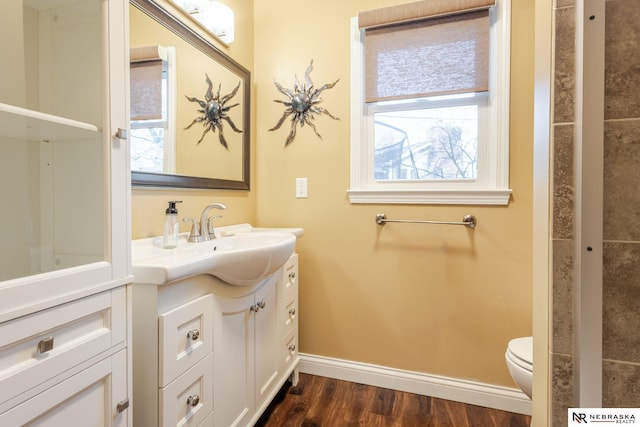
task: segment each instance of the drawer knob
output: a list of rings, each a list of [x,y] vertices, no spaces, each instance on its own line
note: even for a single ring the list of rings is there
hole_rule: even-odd
[[[289,310],[289,315],[291,316],[295,316],[296,312],[296,310],[297,309],[293,308]]]
[[[40,340],[37,347],[38,353],[42,354],[47,352],[53,349],[54,345],[54,339],[53,337],[50,337]]]
[[[200,331],[197,329],[192,330],[188,331],[187,336],[187,338],[192,340],[194,341],[198,340],[200,335]]]
[[[129,400],[127,397],[126,399],[118,403],[116,408],[117,412],[117,413],[121,413],[126,410],[129,406]]]
[[[294,282],[295,281],[296,273],[294,272],[290,272],[289,274],[289,278],[291,282]]]
[[[189,396],[187,400],[187,405],[192,407],[196,407],[199,403],[200,398],[199,397],[198,395],[192,395],[194,396]]]
[[[296,349],[296,345],[293,344],[288,347],[288,348],[290,352],[295,352]]]

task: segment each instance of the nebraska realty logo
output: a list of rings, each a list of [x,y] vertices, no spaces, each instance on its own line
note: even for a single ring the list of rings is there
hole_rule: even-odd
[[[579,426],[583,426],[586,424],[609,425],[614,424],[635,424],[640,417],[640,408],[568,408],[568,427]]]

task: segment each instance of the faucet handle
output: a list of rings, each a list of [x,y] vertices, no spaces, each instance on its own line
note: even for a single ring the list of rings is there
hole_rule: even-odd
[[[216,216],[212,216],[207,219],[207,232],[211,240],[216,238],[214,229],[213,220],[216,219],[224,217],[221,215],[214,215]]]
[[[191,221],[192,225],[189,237],[188,236],[188,241],[191,242],[198,242],[201,240],[201,236],[199,231],[198,228],[196,219],[189,217],[185,217],[184,219],[183,217],[183,222],[187,222]]]

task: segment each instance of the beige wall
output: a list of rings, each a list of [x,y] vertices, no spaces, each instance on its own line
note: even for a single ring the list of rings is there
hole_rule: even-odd
[[[306,7],[293,0],[255,1],[254,45],[246,41],[243,27],[228,53],[254,72],[254,118],[251,192],[133,191],[133,238],[161,234],[164,208],[168,199],[184,199],[179,215],[196,215],[208,201],[220,201],[228,205],[222,224],[249,221],[264,226],[304,226],[305,234],[297,246],[300,256],[300,348],[302,352],[514,387],[505,366],[504,351],[509,338],[531,335],[531,278],[533,47],[533,0],[513,2],[510,182],[514,194],[508,207],[391,205],[351,205],[346,195],[349,184],[349,74],[350,67],[349,20],[361,10],[401,3],[405,0],[379,0],[313,3]],[[302,78],[311,58],[315,67],[311,77],[318,86],[340,78],[336,87],[323,93],[323,106],[342,120],[318,117],[315,123],[324,140],[318,139],[308,127],[299,130],[294,143],[284,149],[288,123],[278,131],[269,132],[283,113],[282,105],[272,101],[282,98],[273,85],[273,80],[291,88],[295,74]],[[468,212],[477,216],[479,225],[473,232],[462,227],[399,224],[375,225],[374,217],[380,211],[393,218],[460,220]],[[295,177],[309,178],[309,199],[295,199]]]
[[[305,236],[299,241],[300,265],[300,352],[382,365],[397,368],[513,386],[505,366],[504,353],[508,339],[531,334],[531,278],[533,47],[533,0],[513,2],[511,149],[510,185],[514,195],[509,207],[385,205],[351,205],[346,195],[349,184],[349,94],[350,50],[349,19],[359,11],[404,2],[399,1],[332,1],[304,6],[293,0],[255,2],[255,88],[257,99],[257,219],[261,225],[305,227]],[[323,106],[342,120],[318,117],[315,122],[324,140],[318,139],[308,127],[300,129],[294,142],[284,149],[288,125],[275,132],[268,132],[282,115],[282,106],[272,101],[283,97],[274,89],[273,80],[291,88],[296,74],[301,78],[310,60],[314,60],[313,82],[318,86],[340,78],[336,87],[323,93]],[[468,212],[477,216],[480,225],[474,232],[461,227],[397,224],[375,225],[374,217],[379,211],[396,218],[459,220]],[[309,178],[309,199],[296,199],[294,191],[295,177]]]
[[[223,213],[223,218],[217,221],[222,225],[246,222],[256,223],[256,190],[255,129],[255,108],[252,109],[251,150],[251,191],[166,190],[147,190],[133,189],[132,194],[132,235],[134,239],[152,236],[161,235],[163,231],[164,213],[168,200],[183,200],[182,204],[178,206],[180,218],[190,216],[198,218],[203,207],[212,202],[220,202],[227,205],[227,209]],[[226,46],[209,37],[212,43],[253,73],[253,28],[251,24],[253,17],[253,0],[225,0],[224,3],[229,5],[236,13],[236,29],[235,40],[230,46]],[[191,228],[188,224],[180,222],[180,232],[187,232]],[[165,0],[160,0],[167,8],[171,8]],[[253,95],[252,106],[255,106],[255,96]]]

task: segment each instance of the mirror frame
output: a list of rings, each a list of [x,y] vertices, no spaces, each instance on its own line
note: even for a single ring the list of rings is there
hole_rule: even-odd
[[[131,171],[131,178],[132,188],[174,188],[250,190],[250,97],[251,75],[249,71],[195,31],[187,24],[163,8],[152,0],[130,0],[130,4],[134,6],[212,59],[216,61],[238,76],[242,81],[243,92],[242,105],[243,114],[242,121],[243,130],[242,137],[242,180],[232,180],[192,176]]]

